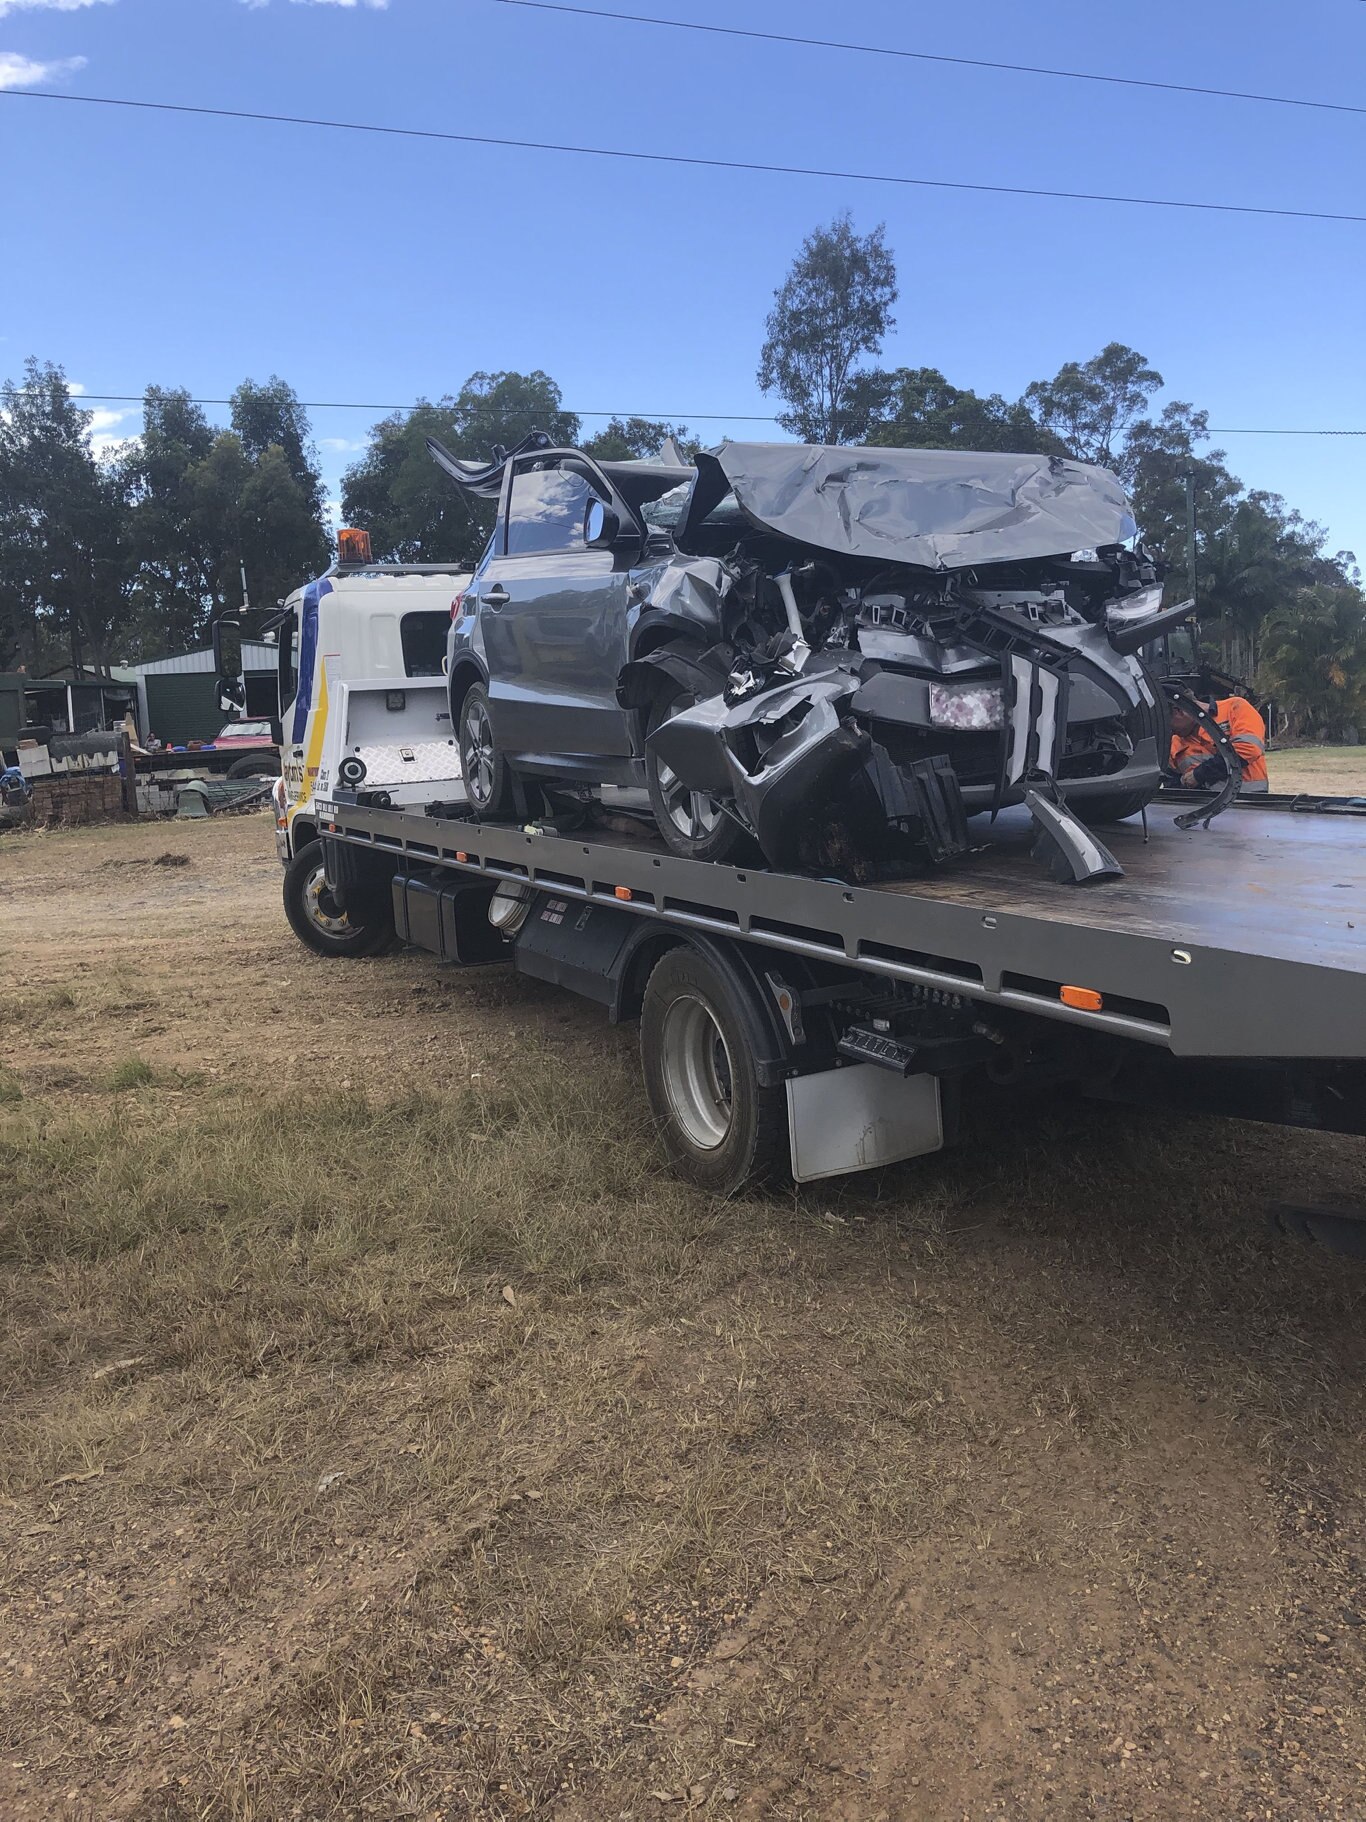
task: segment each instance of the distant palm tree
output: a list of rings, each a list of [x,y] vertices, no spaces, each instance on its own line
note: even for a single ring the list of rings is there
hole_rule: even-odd
[[[1342,739],[1366,723],[1366,601],[1356,587],[1321,584],[1302,590],[1290,605],[1272,616],[1264,626],[1259,684],[1287,712],[1295,732]]]
[[[1286,604],[1288,596],[1311,581],[1307,554],[1256,501],[1242,501],[1224,527],[1209,538],[1202,553],[1198,582],[1202,617],[1219,619],[1222,668],[1232,676],[1252,676],[1258,667],[1260,637],[1269,618]]]

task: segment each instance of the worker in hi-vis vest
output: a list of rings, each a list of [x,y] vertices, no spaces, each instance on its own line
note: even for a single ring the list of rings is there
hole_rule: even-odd
[[[1245,699],[1236,695],[1223,698],[1199,698],[1202,707],[1229,737],[1241,762],[1241,788],[1244,794],[1267,794],[1269,786],[1265,753],[1266,729],[1262,715]],[[1227,775],[1226,760],[1209,733],[1203,729],[1188,709],[1174,704],[1171,713],[1171,765],[1186,788],[1213,789],[1221,787]]]

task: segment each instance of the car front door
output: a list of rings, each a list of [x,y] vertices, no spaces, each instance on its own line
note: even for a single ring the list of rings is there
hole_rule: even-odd
[[[629,722],[616,701],[617,677],[625,658],[630,575],[609,550],[587,548],[583,521],[589,501],[604,494],[588,463],[562,456],[527,456],[515,462],[505,497],[503,533],[476,584],[496,736],[510,756],[581,758],[630,754]]]

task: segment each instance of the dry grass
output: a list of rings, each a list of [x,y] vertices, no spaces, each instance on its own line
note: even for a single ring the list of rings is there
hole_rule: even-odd
[[[1366,794],[1366,746],[1308,747],[1272,751],[1267,757],[1271,788],[1276,791],[1302,791],[1338,795]]]
[[[0,1814],[25,1822],[556,1817],[566,1822],[708,1813],[801,1822],[1094,1813],[1354,1817],[1365,1745],[1355,1536],[1366,1510],[1361,1277],[1320,1254],[1275,1243],[1256,1217],[1261,1197],[1298,1192],[1362,1199],[1360,1152],[1341,1142],[1057,1104],[990,1114],[961,1152],[791,1197],[715,1205],[662,1174],[628,1045],[571,1002],[493,973],[453,978],[418,957],[332,968],[291,947],[267,898],[247,900],[217,974],[188,962],[162,899],[151,907],[161,959],[45,944],[52,980],[9,992],[29,1023],[0,1093],[0,1537]],[[228,1028],[240,1049],[250,967],[278,1064],[214,1079]],[[200,846],[157,890],[219,892]],[[335,1026],[338,1050],[291,1068],[285,1062]]]

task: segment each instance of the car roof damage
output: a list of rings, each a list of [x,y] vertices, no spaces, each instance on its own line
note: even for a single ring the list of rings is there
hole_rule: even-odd
[[[1121,543],[1137,535],[1135,519],[1118,478],[1105,469],[1058,457],[915,449],[814,446],[728,442],[699,458],[698,501],[718,501],[729,491],[754,523],[787,538],[840,554],[944,570],[1040,558]]]

